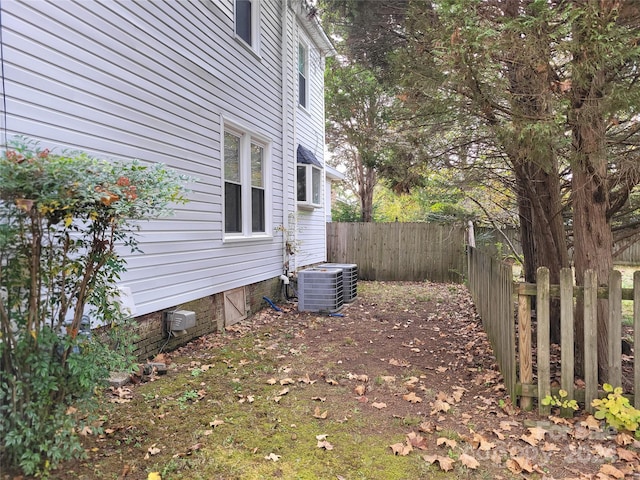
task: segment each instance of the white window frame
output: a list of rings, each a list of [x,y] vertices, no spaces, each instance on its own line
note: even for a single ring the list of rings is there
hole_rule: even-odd
[[[243,44],[249,47],[255,52],[259,52],[260,42],[260,0],[234,0],[233,8],[234,24],[234,36]],[[239,19],[237,15],[237,5],[239,1],[249,1],[251,4],[251,24],[249,27],[251,38],[249,43],[248,41],[238,34],[238,25]]]
[[[222,228],[224,241],[243,240],[261,238],[272,238],[272,218],[271,214],[272,208],[271,202],[272,192],[271,169],[271,142],[269,138],[232,121],[223,120],[221,128],[220,141],[221,147],[222,195]],[[227,182],[225,172],[225,134],[235,135],[239,140],[239,178],[241,206],[241,223],[240,232],[226,232],[226,208],[225,191]],[[253,232],[252,225],[252,200],[251,151],[252,144],[262,148],[262,162],[264,201],[264,231]]]
[[[310,81],[309,76],[309,45],[301,40],[298,43],[298,52],[297,59],[298,57],[297,68],[298,92],[298,105],[308,111],[310,102],[309,95],[309,85]],[[300,80],[301,76],[305,79],[304,92],[304,103],[302,102],[300,93],[301,91]],[[303,58],[304,62],[303,69],[305,71],[300,71],[301,50],[303,50]]]
[[[322,174],[323,172],[321,168],[315,165],[309,164],[297,163],[298,168],[305,167],[305,199],[303,200],[298,199],[298,187],[299,181],[298,174],[298,170],[296,170],[296,197],[298,206],[305,209],[313,209],[322,207]],[[314,201],[313,194],[314,193],[313,176],[313,171],[316,171],[318,175],[318,182],[317,189],[318,197],[317,202]]]

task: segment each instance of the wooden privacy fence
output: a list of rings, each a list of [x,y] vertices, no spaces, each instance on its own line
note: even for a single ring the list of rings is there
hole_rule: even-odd
[[[583,287],[574,286],[572,269],[562,269],[559,285],[550,285],[548,268],[541,267],[537,273],[537,284],[513,283],[511,267],[469,246],[468,259],[470,289],[484,328],[490,340],[508,392],[514,401],[519,397],[522,409],[530,408],[535,397],[538,401],[538,407],[541,415],[548,415],[550,407],[542,405],[541,400],[552,393],[551,381],[550,300],[557,297],[560,301],[560,387],[568,393],[567,400],[573,399],[583,402],[587,411],[591,411],[591,401],[598,397],[598,375],[597,334],[597,304],[599,298],[607,298],[609,305],[608,328],[608,382],[615,387],[622,386],[621,331],[621,300],[633,300],[633,317],[634,345],[640,345],[640,271],[634,272],[634,285],[632,289],[622,289],[620,272],[614,270],[609,274],[609,288],[598,287],[597,276],[593,271],[586,271]],[[575,389],[574,298],[582,297],[584,312],[584,389]],[[536,297],[536,364],[533,363],[533,332],[531,308],[532,297]],[[640,355],[634,355],[634,393],[640,391]],[[640,408],[640,395],[634,394],[635,408]],[[517,318],[518,336],[516,345],[516,322]],[[517,301],[517,317],[513,316]],[[535,369],[538,381],[533,381]]]
[[[327,226],[327,260],[332,263],[349,263],[358,265],[358,277],[363,280],[394,281],[407,281],[462,282],[465,271],[465,227],[447,226],[425,223],[355,223],[329,222]]]

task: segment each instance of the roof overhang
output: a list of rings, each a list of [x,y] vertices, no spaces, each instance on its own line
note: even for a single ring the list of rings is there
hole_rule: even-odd
[[[306,0],[290,0],[290,5],[296,16],[300,24],[303,25],[307,33],[324,56],[333,56],[337,54],[336,50],[320,24],[315,12],[315,8],[307,4]]]

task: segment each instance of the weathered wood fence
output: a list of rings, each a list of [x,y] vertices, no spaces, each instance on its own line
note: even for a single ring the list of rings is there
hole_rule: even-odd
[[[593,271],[586,271],[583,287],[574,286],[572,269],[562,269],[559,286],[549,284],[549,270],[541,266],[537,273],[537,284],[518,283],[512,284],[512,268],[469,246],[469,286],[484,327],[492,345],[508,392],[514,401],[519,397],[522,408],[531,408],[533,399],[537,398],[540,414],[547,415],[550,407],[542,405],[540,400],[553,393],[551,388],[550,299],[560,298],[560,327],[561,331],[560,360],[560,387],[568,393],[567,399],[583,402],[586,410],[591,411],[591,401],[598,396],[598,379],[597,330],[597,298],[607,298],[609,303],[608,371],[607,383],[622,387],[621,332],[621,300],[633,300],[634,345],[640,345],[640,271],[634,272],[634,288],[623,290],[620,272],[614,270],[609,274],[609,288],[598,287],[597,277]],[[575,375],[574,300],[581,296],[584,310],[584,389],[575,389]],[[533,363],[533,332],[531,308],[532,297],[536,297],[536,364]],[[634,393],[640,391],[640,354],[634,357]],[[634,394],[635,407],[640,408],[640,395]],[[534,383],[534,367],[538,379]],[[513,314],[517,303],[517,316]],[[518,336],[516,345],[516,320]]]
[[[353,263],[358,265],[358,277],[363,280],[394,281],[407,281],[462,282],[465,274],[465,228],[457,226],[446,226],[424,223],[352,223],[330,222],[327,226],[327,261],[334,263]]]
[[[516,400],[516,377],[517,373],[515,335],[515,327],[513,301],[513,277],[512,266],[498,260],[476,248],[467,246],[468,268],[468,284],[477,312],[482,320],[483,326],[493,348],[496,359],[504,380],[506,390],[512,399]]]

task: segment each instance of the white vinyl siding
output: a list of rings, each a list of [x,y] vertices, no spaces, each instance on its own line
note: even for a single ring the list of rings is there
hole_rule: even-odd
[[[268,225],[280,224],[287,215],[282,202],[292,184],[283,184],[281,49],[281,2],[261,2],[261,29],[260,58],[240,45],[234,34],[233,0],[81,2],[49,1],[23,2],[8,0],[1,2],[6,104],[6,126],[10,135],[21,134],[39,140],[42,146],[81,149],[105,158],[137,158],[144,162],[162,162],[196,178],[190,186],[189,204],[178,206],[174,217],[141,223],[140,248],[145,253],[126,253],[128,269],[121,282],[132,288],[138,316],[205,296],[279,276],[282,271],[282,243],[271,235]],[[273,179],[265,221],[265,238],[233,244],[224,243],[222,143],[220,133],[227,116],[269,139],[270,172]]]
[[[305,109],[297,108],[296,123],[297,143],[312,151],[316,158],[324,165],[324,60],[318,49],[309,38],[304,28],[298,22],[297,29],[298,44],[308,45],[307,54],[308,102]],[[324,170],[317,170],[315,174],[320,176],[315,198],[314,193],[312,179],[307,180],[309,199],[309,204],[315,208],[307,208],[303,205],[298,206],[298,238],[301,250],[296,259],[296,264],[299,268],[317,263],[326,261],[326,219],[324,193],[325,187]],[[309,167],[307,175],[312,174]]]

